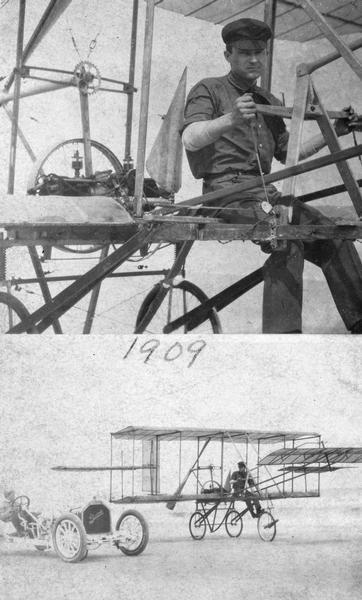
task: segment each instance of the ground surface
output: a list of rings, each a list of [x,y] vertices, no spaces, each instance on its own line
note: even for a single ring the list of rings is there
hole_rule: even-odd
[[[258,537],[255,524],[248,516],[245,520],[244,531],[239,539],[228,539],[224,530],[213,535],[207,534],[202,542],[193,541],[188,533],[187,524],[190,513],[180,512],[174,515],[159,506],[146,516],[150,525],[150,542],[143,554],[137,557],[127,557],[114,549],[105,546],[89,554],[84,562],[76,564],[63,563],[52,551],[41,553],[16,543],[8,546],[3,541],[0,546],[4,597],[8,600],[32,599],[71,600],[116,597],[126,599],[148,598],[154,600],[189,598],[193,600],[214,600],[227,597],[279,600],[315,599],[356,600],[360,597],[362,578],[360,548],[362,539],[361,510],[357,503],[348,500],[348,504],[328,502],[328,496],[323,500],[307,500],[283,503],[276,506],[276,516],[280,518],[276,540],[271,543],[262,542]]]

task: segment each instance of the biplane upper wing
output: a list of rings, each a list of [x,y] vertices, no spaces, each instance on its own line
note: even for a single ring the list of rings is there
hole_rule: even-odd
[[[322,448],[303,448],[281,449],[273,451],[259,461],[259,466],[284,465],[309,465],[315,463],[321,463],[329,465],[337,463],[362,463],[362,447],[338,447]]]
[[[227,23],[239,18],[255,18],[263,20],[265,3],[258,0],[213,0],[185,0],[181,2],[177,0],[156,0],[156,6],[188,17],[190,16],[224,26]],[[276,12],[276,38],[302,42],[320,37],[323,35],[318,27],[305,12],[296,0],[281,0],[277,3]],[[316,3],[319,10],[330,26],[339,34],[362,32],[362,3],[348,0],[324,0]]]
[[[149,440],[157,438],[161,441],[183,441],[222,440],[226,443],[234,443],[257,442],[261,444],[271,444],[317,437],[318,433],[312,432],[290,431],[277,431],[234,429],[188,428],[162,428],[130,426],[111,434],[116,439],[143,440]]]

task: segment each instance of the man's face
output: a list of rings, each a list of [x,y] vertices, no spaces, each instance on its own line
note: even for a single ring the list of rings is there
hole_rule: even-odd
[[[230,63],[231,70],[236,76],[250,82],[257,80],[263,72],[266,64],[266,50],[250,49],[250,50],[239,47],[236,41],[232,46],[232,52],[225,51],[225,59]]]

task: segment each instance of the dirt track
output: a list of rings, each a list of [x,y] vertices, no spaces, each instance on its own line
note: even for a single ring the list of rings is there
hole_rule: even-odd
[[[89,554],[87,560],[77,564],[65,564],[51,551],[44,553],[22,547],[18,544],[6,545],[2,542],[0,548],[4,584],[2,598],[9,600],[70,600],[117,597],[129,600],[134,599],[167,600],[185,598],[201,600],[210,600],[233,597],[272,600],[322,599],[326,600],[359,599],[362,580],[362,564],[360,556],[362,534],[359,523],[350,520],[349,524],[335,511],[312,520],[308,511],[299,512],[299,518],[290,519],[285,514],[278,525],[278,535],[273,543],[262,542],[257,536],[254,522],[247,518],[241,539],[230,539],[224,533],[209,535],[201,542],[192,541],[187,530],[187,517],[176,518],[168,514],[163,523],[150,521],[150,542],[144,553],[137,557],[127,557],[107,545]]]

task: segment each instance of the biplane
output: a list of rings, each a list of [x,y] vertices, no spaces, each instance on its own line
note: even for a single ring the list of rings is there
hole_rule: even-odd
[[[243,517],[248,513],[256,520],[259,537],[265,541],[273,541],[276,535],[276,525],[278,521],[273,514],[273,501],[283,499],[320,497],[320,474],[342,469],[347,465],[362,462],[362,447],[325,447],[319,434],[314,432],[244,430],[238,429],[156,428],[129,426],[111,434],[110,466],[101,467],[83,466],[56,466],[54,470],[66,472],[109,471],[110,477],[109,502],[117,504],[141,504],[164,503],[172,511],[179,502],[195,502],[195,509],[189,518],[189,530],[193,539],[202,540],[208,530],[211,534],[224,527],[229,537],[239,537],[243,529]],[[235,484],[235,471],[237,462],[244,464],[245,472],[242,486]]]
[[[139,0],[133,0],[129,70],[129,80],[125,82],[101,76],[96,66],[88,60],[83,60],[71,71],[39,67],[28,64],[33,50],[42,42],[63,12],[70,6],[71,0],[51,0],[28,42],[24,46],[25,0],[20,0],[16,60],[16,66],[6,82],[0,103],[11,120],[11,130],[8,193],[0,198],[0,226],[3,231],[0,241],[0,280],[5,289],[0,295],[3,333],[42,333],[51,326],[57,334],[62,332],[60,318],[89,293],[90,297],[83,332],[90,333],[95,316],[101,283],[108,277],[136,276],[146,273],[118,271],[135,254],[146,257],[165,244],[175,245],[176,256],[171,267],[146,274],[163,277],[144,299],[136,316],[135,332],[193,332],[204,324],[213,334],[221,331],[218,312],[263,281],[263,269],[257,269],[210,298],[197,286],[184,279],[185,263],[195,241],[251,240],[275,245],[289,239],[361,239],[362,200],[360,185],[347,161],[362,154],[361,143],[342,149],[332,127],[332,119],[346,117],[346,112],[326,110],[312,76],[318,69],[342,57],[358,78],[362,80],[362,65],[354,52],[362,47],[362,38],[347,44],[341,36],[362,31],[362,9],[360,4],[343,0],[264,0],[212,0],[146,0],[146,7],[137,152],[135,162],[131,156],[133,101],[135,92],[135,63]],[[261,174],[247,184],[235,184],[229,188],[177,202],[175,197],[180,185],[181,143],[178,133],[185,94],[184,74],[147,162],[146,151],[154,24],[156,12],[161,9],[223,25],[240,16],[265,19],[278,38],[303,42],[323,36],[333,45],[333,51],[311,62],[298,65],[294,105],[290,107],[257,105],[258,112],[290,119],[290,137],[286,167],[266,175]],[[294,196],[297,175],[312,172],[335,164],[343,183],[299,197],[306,202],[347,192],[352,204],[349,218],[337,217],[328,225],[292,225],[290,210],[280,204],[274,218],[253,225],[227,223],[214,215],[213,203],[261,184],[281,182],[283,197]],[[37,157],[19,126],[19,108],[22,97],[56,90],[66,86],[78,89],[81,109],[82,136],[60,142],[43,156]],[[124,161],[119,160],[106,146],[91,139],[89,95],[97,91],[118,91],[127,97],[127,115]],[[53,247],[79,252],[99,251],[96,264],[82,274],[53,278],[44,272],[43,259],[49,257]],[[326,155],[298,163],[303,127],[305,120],[315,120],[324,136],[330,152]],[[35,272],[35,278],[8,280],[6,273],[6,248],[18,246],[27,247]],[[14,192],[17,140],[22,141],[35,164],[27,186],[29,194]],[[44,304],[30,313],[11,290],[23,282],[39,284]],[[270,90],[274,47],[270,41],[268,51],[268,66],[262,84]],[[66,281],[66,287],[54,296],[51,292],[52,281]],[[22,90],[22,79],[35,79],[34,88]],[[145,177],[146,165],[151,177]],[[202,205],[202,215],[196,211]]]

